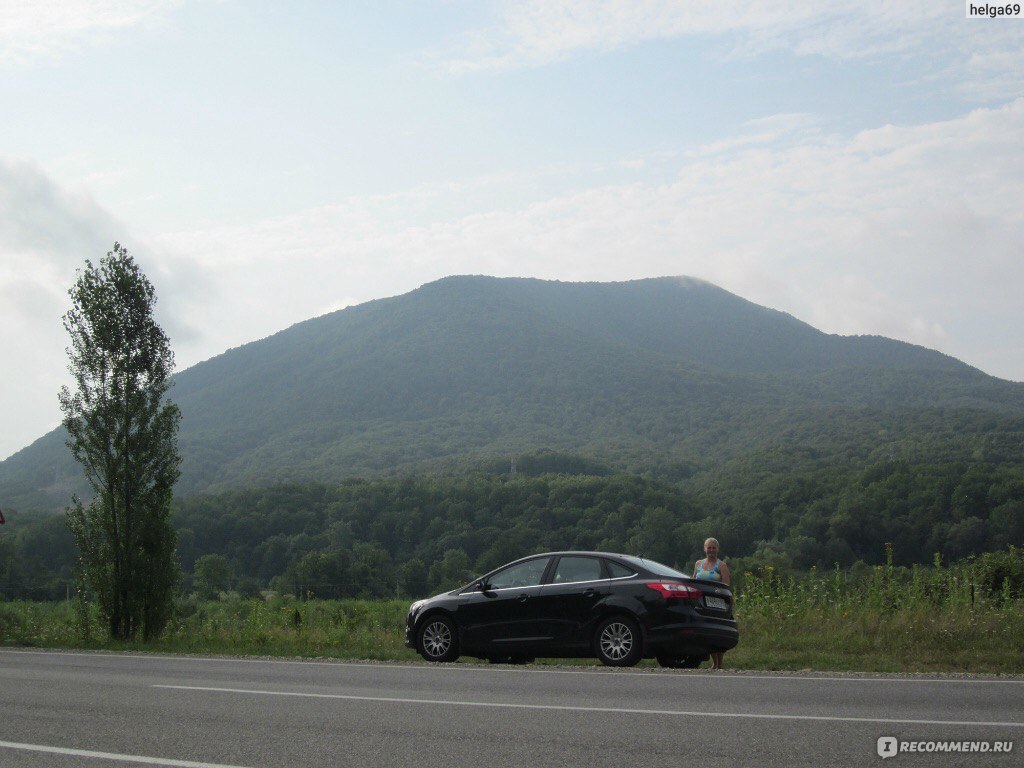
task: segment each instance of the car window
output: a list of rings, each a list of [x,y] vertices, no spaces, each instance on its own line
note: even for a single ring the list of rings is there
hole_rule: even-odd
[[[681,578],[685,579],[689,578],[687,575],[665,565],[648,559],[629,556],[623,556],[623,559],[631,563],[636,563],[642,568],[647,570],[657,575],[673,578]]]
[[[491,589],[497,589],[535,586],[539,584],[549,562],[551,558],[537,558],[513,565],[497,572],[490,576],[488,580]]]
[[[555,573],[552,579],[552,583],[568,583],[598,580],[603,578],[600,559],[588,557],[582,557],[564,556],[559,559]]]
[[[623,578],[635,575],[636,571],[613,561],[606,561],[609,570],[612,578]]]

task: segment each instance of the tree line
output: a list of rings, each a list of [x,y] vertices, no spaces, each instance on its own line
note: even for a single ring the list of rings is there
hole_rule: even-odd
[[[749,567],[771,564],[782,571],[884,563],[886,542],[892,543],[899,565],[930,564],[938,553],[945,562],[1024,543],[1024,471],[1014,466],[981,462],[915,465],[881,462],[855,469],[761,474],[744,464],[686,483],[672,483],[635,474],[487,473],[349,481],[336,485],[297,484],[174,499],[172,516],[184,591],[267,590],[317,597],[419,597],[459,583],[520,556],[549,549],[595,549],[640,554],[687,570],[700,554],[703,540],[712,534],[721,540],[726,557],[739,558]],[[22,521],[9,537],[0,538],[0,593],[14,593],[20,584],[52,581],[49,597],[64,597],[63,579],[69,578],[75,550],[58,518]]]

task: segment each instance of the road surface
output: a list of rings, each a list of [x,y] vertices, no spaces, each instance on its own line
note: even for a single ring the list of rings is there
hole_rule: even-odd
[[[559,766],[765,766],[882,765],[877,740],[886,735],[907,743],[968,742],[989,744],[985,754],[902,753],[884,764],[889,768],[905,765],[1024,765],[1024,679],[974,679],[793,675],[642,669],[569,668],[325,662],[36,651],[0,649],[0,765],[5,768],[151,766],[302,768],[309,766]],[[1010,754],[992,751],[1013,742]]]

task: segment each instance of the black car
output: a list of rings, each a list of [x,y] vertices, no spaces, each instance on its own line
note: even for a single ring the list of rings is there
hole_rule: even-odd
[[[713,652],[730,650],[739,642],[730,589],[720,583],[695,579],[659,563],[638,557],[598,552],[555,552],[530,556],[498,568],[463,587],[413,604],[407,616],[406,645],[417,650],[427,661],[449,662],[464,654],[499,662],[528,662],[537,657],[595,657],[609,666],[632,666],[643,658],[656,658],[663,667],[696,667]]]

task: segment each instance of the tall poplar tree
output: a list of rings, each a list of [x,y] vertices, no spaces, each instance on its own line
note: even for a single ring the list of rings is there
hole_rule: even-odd
[[[172,605],[172,592],[180,573],[175,556],[176,534],[170,522],[171,491],[180,471],[176,437],[181,415],[176,405],[165,400],[174,361],[168,338],[152,316],[156,298],[154,288],[125,248],[118,243],[95,267],[89,260],[69,292],[73,307],[64,317],[64,326],[70,335],[69,364],[77,389],[62,388],[59,399],[69,437],[67,445],[83,468],[94,495],[86,505],[75,496],[65,516],[79,548],[81,577],[96,599],[113,639],[154,638],[165,628]]]

